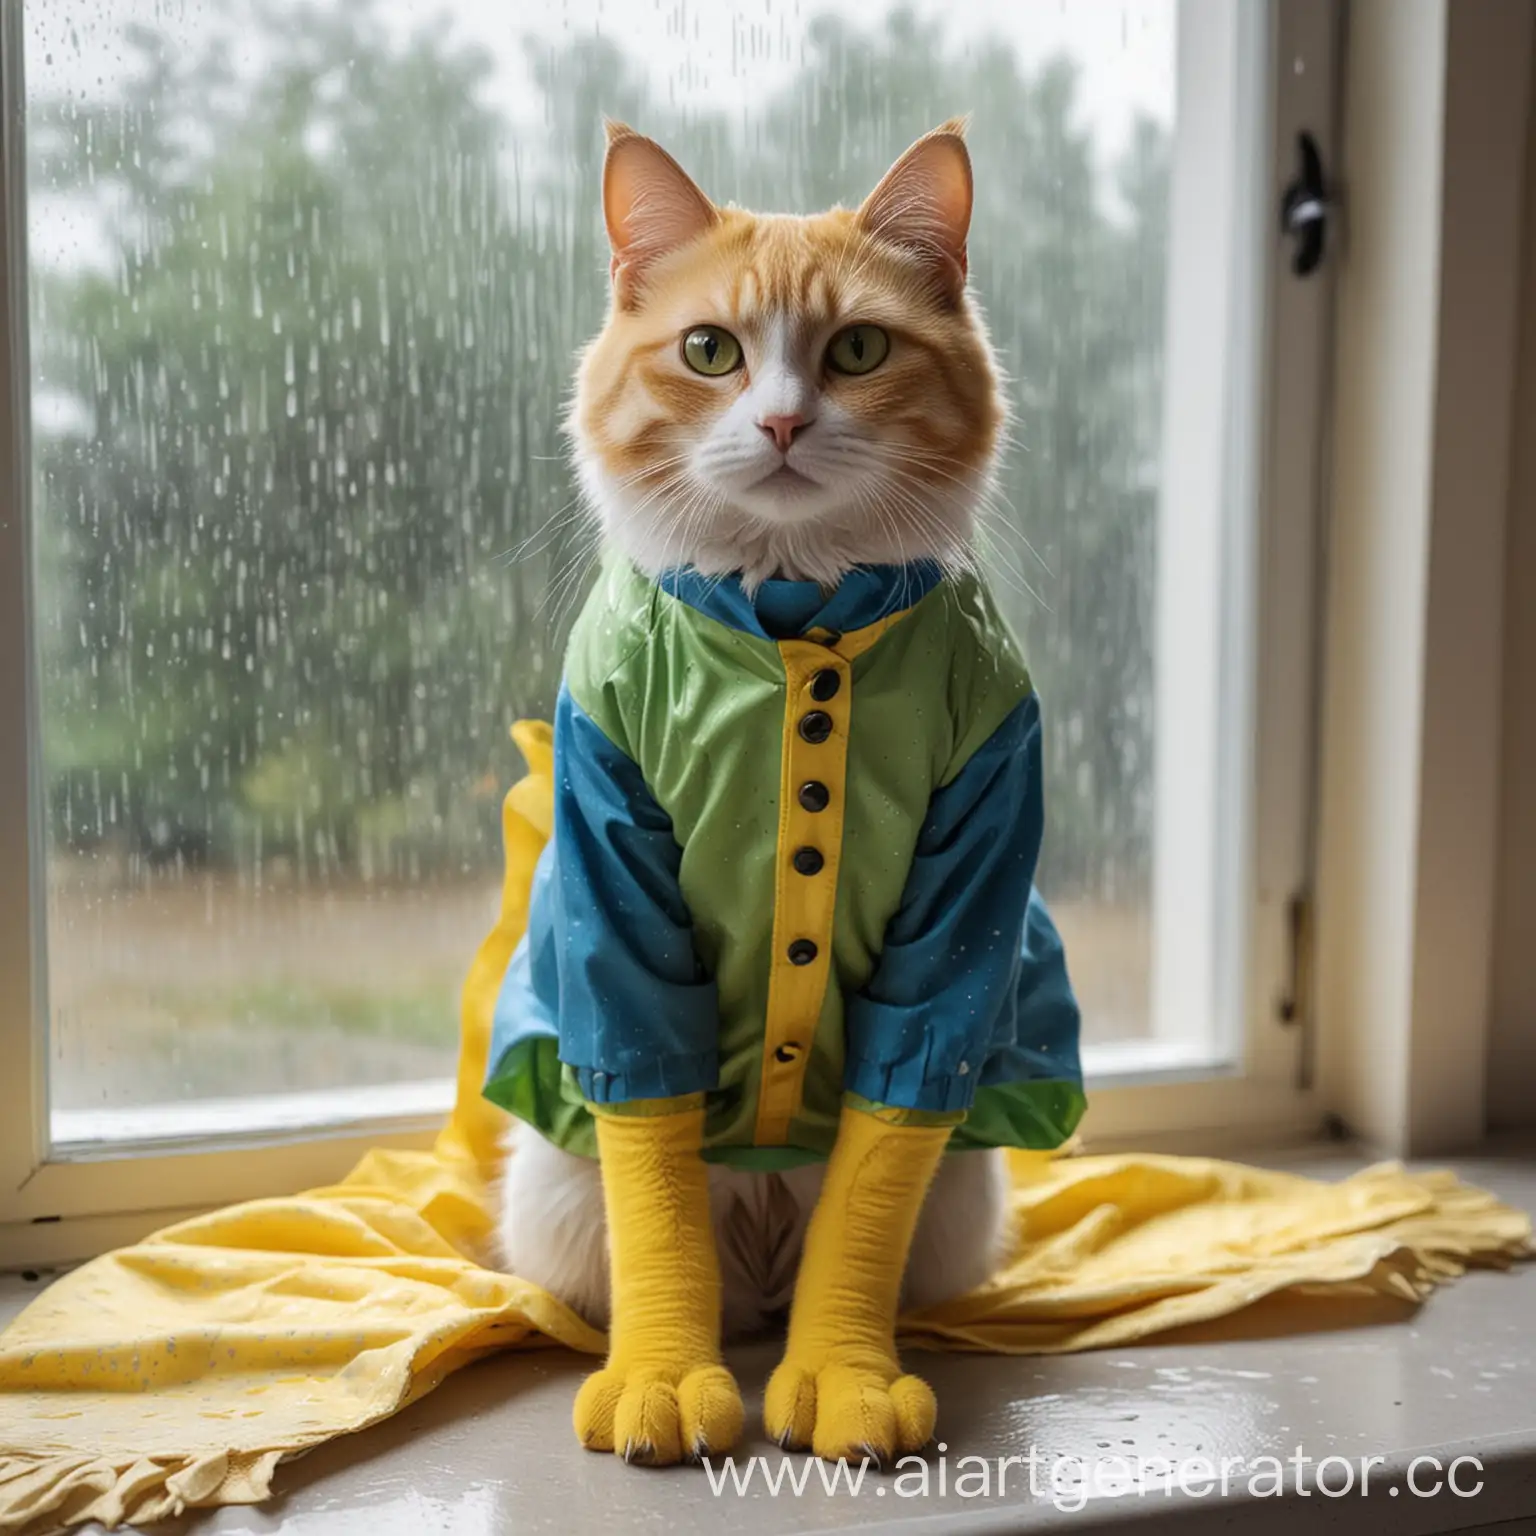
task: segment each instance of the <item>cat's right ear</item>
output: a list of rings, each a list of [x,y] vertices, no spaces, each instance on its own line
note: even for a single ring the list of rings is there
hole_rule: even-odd
[[[610,120],[605,123],[608,143],[603,175],[603,208],[612,254],[610,270],[616,301],[622,309],[633,307],[648,267],[660,258],[698,238],[714,226],[720,216],[717,209],[681,167],[659,144],[624,125]]]

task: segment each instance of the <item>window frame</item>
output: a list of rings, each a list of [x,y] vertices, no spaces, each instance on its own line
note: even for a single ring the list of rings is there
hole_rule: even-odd
[[[1321,1125],[1323,1104],[1310,1078],[1312,1007],[1301,994],[1287,1022],[1277,1004],[1294,989],[1293,912],[1310,904],[1317,745],[1319,563],[1333,262],[1305,282],[1290,277],[1277,225],[1278,194],[1294,170],[1295,132],[1305,125],[1334,164],[1341,9],[1327,0],[1272,0],[1235,8],[1226,0],[1179,0],[1180,114],[1199,58],[1263,59],[1262,78],[1223,78],[1221,94],[1246,107],[1255,138],[1227,156],[1230,185],[1247,196],[1238,238],[1249,243],[1232,299],[1252,316],[1253,365],[1233,392],[1218,492],[1258,508],[1221,551],[1221,634],[1249,639],[1226,650],[1209,703],[1224,712],[1214,779],[1219,810],[1204,871],[1206,907],[1230,925],[1216,951],[1225,963],[1202,978],[1212,1009],[1242,1024],[1219,1063],[1167,1036],[1084,1051],[1091,1077],[1090,1142],[1226,1149],[1307,1138]],[[329,1095],[330,1111],[310,1124],[233,1110],[221,1133],[174,1134],[50,1146],[43,921],[32,894],[44,890],[41,781],[29,615],[28,363],[22,0],[0,0],[0,973],[9,979],[0,997],[0,1265],[72,1261],[209,1206],[335,1181],[371,1146],[427,1147],[451,1096],[452,1084],[424,1084],[422,1106],[379,1115],[363,1089]],[[1208,234],[1194,221],[1174,231],[1169,310],[1198,297],[1203,269],[1192,257]],[[1244,28],[1267,30],[1267,47],[1244,52]],[[1244,175],[1257,162],[1268,176]]]

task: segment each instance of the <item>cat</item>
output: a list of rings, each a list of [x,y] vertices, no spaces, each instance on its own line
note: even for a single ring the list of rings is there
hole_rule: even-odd
[[[773,1439],[828,1455],[888,1456],[920,1447],[934,1428],[932,1394],[895,1359],[895,1307],[926,1307],[984,1284],[1012,1246],[1004,1147],[1063,1143],[1082,1112],[1076,1015],[1058,939],[1032,885],[1040,838],[1038,710],[1027,672],[979,577],[973,541],[1007,417],[1001,377],[967,274],[973,174],[959,119],[914,143],[857,209],[794,217],[716,206],[658,143],[610,123],[601,199],[612,251],[608,318],[581,356],[568,424],[580,484],[608,545],[603,574],[576,627],[556,721],[557,825],[532,891],[530,926],[498,999],[487,1094],[513,1111],[497,1224],[500,1262],[612,1332],[610,1361],[577,1398],[576,1427],[586,1445],[655,1463],[726,1449],[740,1429],[739,1398],[718,1344],[790,1319],[787,1361],[770,1383],[764,1412]]]

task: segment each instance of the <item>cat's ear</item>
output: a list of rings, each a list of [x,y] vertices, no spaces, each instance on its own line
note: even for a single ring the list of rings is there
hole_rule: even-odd
[[[658,144],[621,123],[606,121],[607,149],[603,175],[603,209],[612,252],[610,272],[620,307],[631,307],[649,264],[706,233],[719,220],[717,209],[675,160]]]
[[[966,244],[973,203],[973,179],[970,159],[963,140],[967,120],[955,117],[917,140],[896,162],[860,207],[857,217],[862,228],[872,236],[912,252],[926,263],[948,298],[959,301],[968,268]]]

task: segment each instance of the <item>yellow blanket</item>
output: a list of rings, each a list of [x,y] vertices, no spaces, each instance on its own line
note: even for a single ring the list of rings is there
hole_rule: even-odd
[[[547,726],[523,725],[514,733],[532,770],[507,796],[503,820],[508,864],[500,922],[481,949],[466,985],[457,1106],[431,1153],[372,1152],[340,1186],[251,1203],[171,1227],[67,1275],[40,1296],[0,1338],[0,1532],[52,1531],[88,1521],[147,1523],[195,1507],[263,1500],[281,1459],[394,1414],[462,1365],[494,1350],[556,1343],[598,1354],[604,1338],[543,1291],[481,1265],[502,1115],[480,1097],[492,1000],[526,917],[528,881],[551,820],[551,748]],[[906,1319],[906,1342],[949,1348],[1037,1354],[1110,1346],[1243,1313],[1239,1323],[1298,1332],[1328,1319],[1378,1317],[1385,1301],[1403,1309],[1471,1263],[1503,1263],[1528,1251],[1530,1220],[1446,1174],[1414,1175],[1384,1164],[1335,1185],[1204,1159],[1143,1156],[1019,1158],[1015,1162],[1021,1245],[1012,1265],[984,1291]]]

